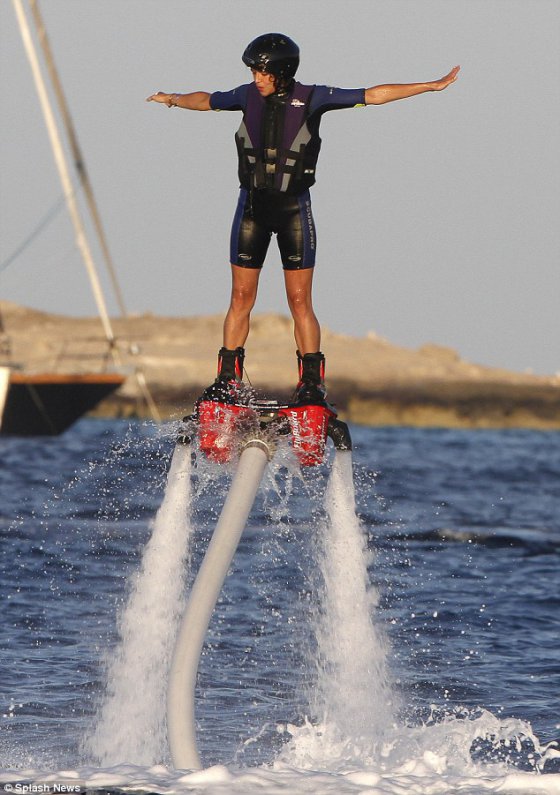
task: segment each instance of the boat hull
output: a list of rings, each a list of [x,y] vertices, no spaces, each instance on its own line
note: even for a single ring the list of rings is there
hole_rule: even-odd
[[[37,374],[33,375],[16,372],[11,372],[3,410],[0,420],[0,435],[30,436],[43,435],[57,435],[63,432],[75,422],[121,386],[125,379],[123,375],[110,373],[96,374]]]

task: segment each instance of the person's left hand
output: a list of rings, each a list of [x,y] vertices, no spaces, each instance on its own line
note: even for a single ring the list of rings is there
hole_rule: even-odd
[[[432,82],[433,90],[440,91],[448,87],[452,83],[456,81],[461,66],[457,65],[445,76],[440,79]]]

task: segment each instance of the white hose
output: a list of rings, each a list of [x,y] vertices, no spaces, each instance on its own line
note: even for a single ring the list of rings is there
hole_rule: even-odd
[[[171,666],[167,702],[168,736],[173,763],[176,769],[198,769],[202,767],[196,743],[195,708],[195,689],[199,662],[210,619],[242,534],[270,455],[269,445],[259,439],[248,443],[242,451],[234,478],[224,506],[193,585],[178,634]]]

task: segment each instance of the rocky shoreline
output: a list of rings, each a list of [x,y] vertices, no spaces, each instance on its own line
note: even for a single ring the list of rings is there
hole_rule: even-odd
[[[516,373],[501,369],[484,367],[464,361],[451,349],[429,343],[414,351],[396,346],[372,334],[360,339],[323,330],[323,349],[327,357],[329,397],[336,405],[342,419],[366,425],[403,425],[424,427],[560,429],[560,378]],[[217,351],[221,343],[222,316],[170,318],[147,314],[112,320],[116,340],[110,351],[97,318],[75,318],[36,311],[7,302],[0,302],[0,310],[11,351],[11,360],[27,372],[83,372],[109,366],[122,367],[130,374],[123,388],[99,405],[95,415],[116,417],[151,416],[134,373],[143,375],[162,419],[176,419],[191,411],[194,401],[215,376]],[[297,375],[291,319],[277,314],[255,315],[247,347],[246,368],[250,383],[264,395],[287,399],[292,395]]]

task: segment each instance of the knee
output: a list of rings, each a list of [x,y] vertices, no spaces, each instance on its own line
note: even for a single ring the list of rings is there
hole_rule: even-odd
[[[289,307],[293,316],[299,316],[304,317],[313,312],[313,309],[311,296],[307,290],[294,290],[292,291],[288,291],[287,298]]]
[[[254,305],[256,300],[256,290],[245,286],[233,286],[231,293],[231,298],[230,305],[233,310],[240,313],[250,312]]]

